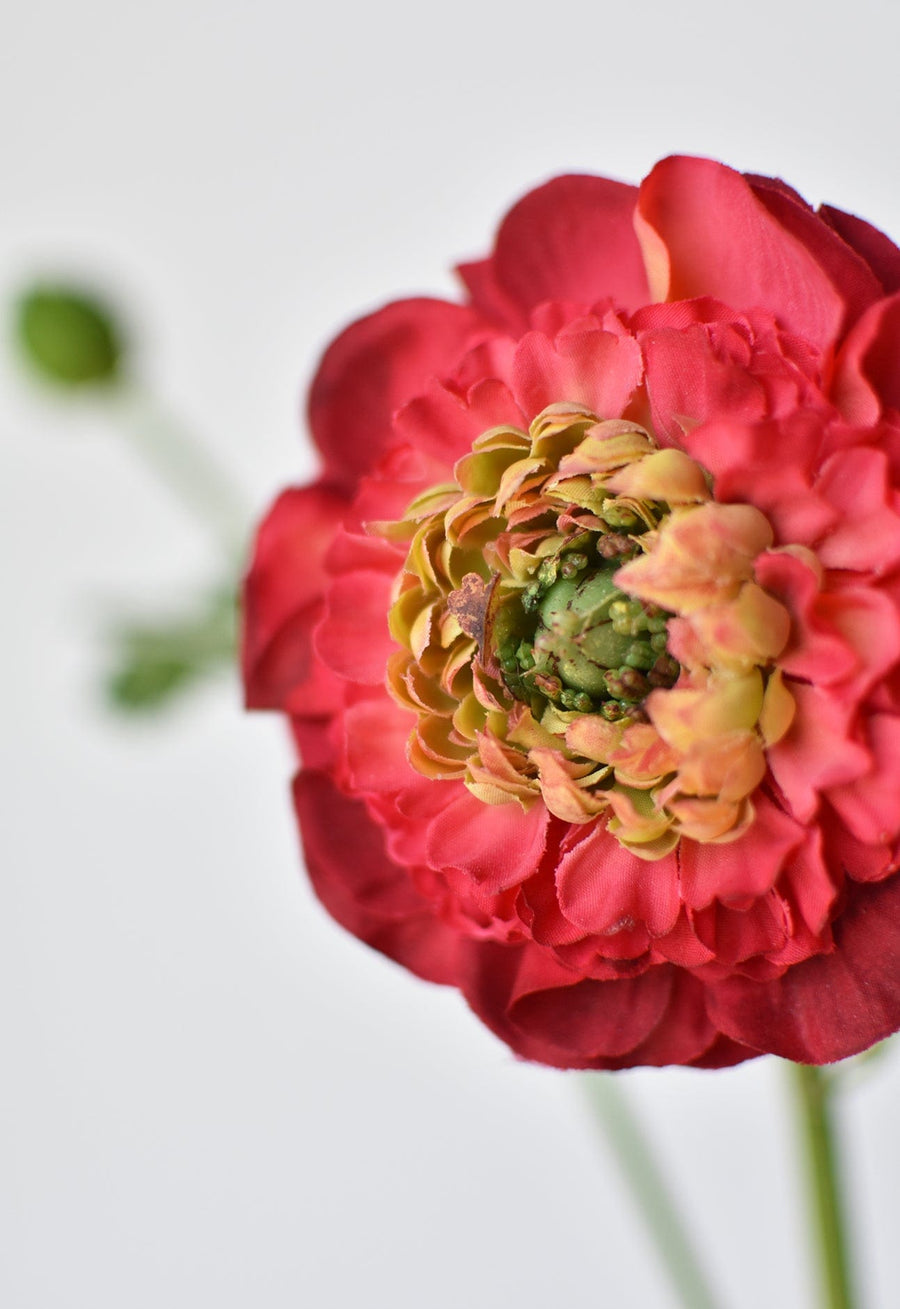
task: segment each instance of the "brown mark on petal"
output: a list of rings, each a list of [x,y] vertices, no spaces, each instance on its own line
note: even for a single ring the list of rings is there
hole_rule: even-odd
[[[461,586],[450,593],[447,599],[447,607],[457,620],[463,631],[478,642],[480,649],[484,644],[486,615],[492,587],[492,582],[485,582],[477,573],[468,573],[463,577]]]

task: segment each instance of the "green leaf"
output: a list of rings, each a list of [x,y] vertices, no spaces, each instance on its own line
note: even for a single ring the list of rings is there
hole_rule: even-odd
[[[105,681],[107,696],[114,709],[133,714],[148,714],[165,708],[193,685],[234,664],[236,659],[236,607],[233,593],[218,591],[201,603],[196,614],[175,619],[145,620],[120,624],[111,633],[113,652],[112,670]]]

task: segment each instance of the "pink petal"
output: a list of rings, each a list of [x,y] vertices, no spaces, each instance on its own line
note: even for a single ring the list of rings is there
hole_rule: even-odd
[[[577,973],[564,969],[534,945],[514,947],[472,942],[466,947],[463,991],[474,1012],[521,1057],[561,1068],[614,1067],[649,1035],[664,1014],[672,983],[671,969],[657,968],[637,978],[606,982],[579,979]],[[537,956],[538,966],[527,966]]]
[[[694,969],[714,961],[714,951],[701,941],[697,935],[687,912],[682,906],[674,927],[666,936],[652,941],[651,958],[654,962],[667,961],[685,969]]]
[[[654,432],[662,442],[680,442],[685,432],[712,418],[728,417],[735,422],[748,422],[766,417],[766,391],[749,369],[750,351],[746,336],[729,326],[717,325],[716,329],[700,326],[679,330],[659,330],[641,335]]]
[[[513,301],[522,312],[521,326],[530,310],[547,300],[571,300],[586,307],[608,297],[626,308],[635,308],[650,299],[640,248],[632,224],[638,189],[604,178],[580,175],[558,177],[526,195],[510,211],[500,226],[491,263],[491,282],[505,302]],[[462,270],[477,306],[481,307],[480,289],[486,284],[479,264],[477,277],[472,277],[471,266]],[[495,309],[497,294],[488,294],[486,308]]]
[[[785,230],[795,236],[812,255],[844,297],[847,308],[845,328],[857,319],[865,309],[883,296],[883,287],[866,260],[799,196],[781,183],[770,179],[754,178],[751,182],[753,192]]]
[[[858,447],[833,454],[824,465],[816,488],[840,514],[838,523],[817,548],[817,554],[826,567],[838,569],[869,570],[879,575],[889,572],[900,560],[900,517],[893,507],[896,501],[890,479],[888,457],[883,451]]]
[[[292,691],[313,676],[312,630],[321,613],[321,600],[328,580],[324,560],[347,507],[345,499],[330,487],[319,485],[287,491],[278,498],[258,531],[250,569],[244,584],[242,658],[248,708],[283,708]]]
[[[391,638],[387,622],[393,578],[382,571],[359,570],[337,577],[328,591],[326,613],[315,634],[315,647],[320,658],[342,678],[370,685],[384,684],[386,665],[390,654],[398,648]]]
[[[498,891],[524,881],[535,873],[541,862],[546,841],[547,813],[542,804],[536,803],[525,813],[517,802],[501,805],[488,805],[478,800],[467,791],[463,791],[431,822],[428,831],[426,850],[430,866],[437,870],[447,867],[457,868],[486,885],[489,890]]]
[[[900,876],[871,886],[855,888],[841,917],[834,923],[834,952],[810,959],[787,970],[781,978],[759,984],[736,976],[711,986],[708,1004],[712,1020],[729,1036],[756,1049],[800,1062],[825,1063],[855,1055],[900,1027],[900,984],[896,965],[900,952]]]
[[[462,396],[435,381],[430,384],[425,392],[400,409],[395,418],[395,431],[414,447],[438,458],[449,468],[468,451],[476,438],[491,427],[511,425],[520,428],[527,425],[511,393],[503,381],[487,379],[472,388],[468,396]]]
[[[468,292],[471,304],[484,318],[495,323],[502,330],[520,333],[527,324],[527,312],[499,287],[496,278],[493,256],[481,260],[469,261],[457,265],[455,270]]]
[[[406,870],[387,858],[379,828],[370,819],[363,804],[341,794],[323,773],[304,772],[295,780],[294,795],[308,871],[316,893],[330,914],[353,934],[426,979],[451,985],[459,982],[458,935],[439,920],[432,905],[415,890]]]
[[[761,307],[773,313],[783,325],[827,351],[838,335],[845,317],[846,300],[814,253],[770,213],[741,175],[719,164],[704,159],[672,157],[655,166],[640,188],[638,229],[648,263],[653,299],[678,300],[708,295],[743,308]]]
[[[356,793],[379,792],[396,792],[409,785],[414,774],[407,758],[406,748],[408,739],[415,722],[414,716],[404,711],[384,694],[376,698],[363,700],[348,707],[343,716],[347,778],[351,790]]]
[[[324,354],[310,392],[309,420],[314,438],[325,459],[326,473],[338,485],[349,486],[374,466],[393,439],[391,422],[395,409],[421,392],[432,377],[451,373],[460,356],[487,331],[484,320],[471,309],[438,300],[421,298],[397,301],[356,322],[337,337]]]
[[[838,892],[843,881],[843,876],[831,876],[824,857],[822,829],[818,826],[806,832],[800,847],[792,851],[785,865],[782,887],[789,892],[791,901],[812,933],[818,935],[824,932],[831,919]],[[833,857],[834,851],[829,847],[829,857]]]
[[[856,700],[867,694],[900,659],[900,615],[895,604],[884,592],[873,587],[865,588],[850,587],[821,595],[816,603],[816,619],[839,634],[847,649],[854,654],[855,666],[846,673],[840,689],[843,696]]]
[[[857,839],[865,843],[883,845],[895,839],[900,831],[900,717],[878,714],[869,719],[866,733],[872,760],[870,771],[849,784],[836,786],[829,790],[829,800]]]
[[[716,498],[721,502],[751,502],[769,518],[778,544],[812,544],[837,522],[839,513],[813,485],[813,470],[823,442],[823,422],[819,414],[802,411],[785,420],[741,425],[730,420],[710,422],[686,434],[679,443],[714,476]]]
[[[518,404],[529,420],[551,404],[566,403],[582,406],[602,419],[618,417],[628,404],[641,378],[642,365],[639,347],[634,340],[600,330],[591,330],[578,335],[558,337],[555,342],[537,332],[528,333],[519,344],[516,354],[514,392]]]
[[[836,880],[841,880],[846,876],[857,882],[871,882],[880,881],[897,871],[898,859],[890,846],[866,844],[858,839],[831,808],[827,803],[823,808],[820,826],[824,836],[825,849]]]
[[[770,769],[789,803],[795,817],[802,823],[808,822],[816,813],[819,792],[846,784],[868,773],[871,767],[871,756],[865,748],[848,737],[848,711],[828,691],[789,679],[787,685],[797,705],[797,712],[787,735],[767,751]]]
[[[766,894],[756,899],[746,908],[736,910],[717,902],[693,915],[695,929],[702,940],[714,951],[717,963],[728,967],[777,950],[784,946],[791,934],[791,925],[788,907],[777,891],[771,890]]]
[[[885,410],[900,410],[900,373],[896,366],[900,342],[900,294],[895,293],[871,307],[860,319],[849,334],[836,360],[832,388],[834,402],[849,422],[863,424],[875,424]]]
[[[774,551],[761,554],[756,561],[755,570],[758,583],[788,609],[792,622],[791,636],[786,647],[778,656],[778,664],[784,674],[825,686],[852,677],[859,669],[859,659],[843,631],[831,621],[834,602],[819,590],[819,581],[809,564],[792,554]]]
[[[719,844],[682,840],[679,848],[682,894],[685,903],[694,910],[704,909],[715,900],[722,902],[760,897],[771,889],[789,857],[804,842],[805,828],[782,812],[762,794],[754,799],[755,818],[748,830],[736,841]]]
[[[564,854],[558,864],[557,885],[560,907],[566,918],[588,932],[604,934],[644,924],[653,936],[663,936],[673,928],[679,912],[678,873],[674,854],[659,860],[643,861],[623,848],[610,834],[605,825],[591,824],[586,836]]]

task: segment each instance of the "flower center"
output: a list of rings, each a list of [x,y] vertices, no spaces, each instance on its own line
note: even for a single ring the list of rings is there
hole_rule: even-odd
[[[599,712],[609,721],[640,717],[636,709],[654,687],[671,686],[678,676],[678,664],[667,654],[666,615],[659,607],[634,601],[615,584],[614,576],[625,559],[635,553],[631,540],[620,534],[584,534],[585,539],[539,566],[537,577],[512,603],[519,606],[519,615],[508,623],[510,633],[496,653],[504,683],[515,699],[531,704],[538,695],[563,709],[585,713]],[[605,557],[599,566],[590,566],[589,549],[595,556]]]
[[[432,778],[459,778],[485,803],[543,803],[564,821],[583,823],[604,816],[618,840],[645,858],[660,858],[684,835],[703,841],[735,839],[753,818],[750,796],[766,772],[764,749],[788,729],[794,705],[773,662],[788,639],[789,615],[754,580],[754,560],[772,544],[772,529],[756,508],[714,503],[704,471],[681,451],[657,448],[646,430],[623,420],[604,421],[571,406],[557,404],[538,415],[528,432],[501,427],[484,433],[454,469],[456,481],[432,488],[415,500],[402,521],[373,527],[391,539],[408,542],[408,555],[396,583],[389,627],[400,648],[387,667],[388,690],[417,717],[407,752],[414,768]]]

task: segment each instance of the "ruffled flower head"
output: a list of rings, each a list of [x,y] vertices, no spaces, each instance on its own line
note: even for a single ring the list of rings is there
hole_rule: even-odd
[[[639,189],[594,177],[560,177],[526,196],[503,221],[492,256],[461,269],[469,301],[400,300],[350,326],[326,352],[310,395],[310,423],[325,466],[315,485],[283,493],[261,527],[246,587],[245,670],[249,704],[287,713],[302,757],[294,794],[310,874],[325,906],[355,934],[426,978],[458,986],[478,1015],[520,1055],[562,1068],[677,1063],[719,1067],[766,1052],[818,1063],[855,1053],[900,1027],[900,353],[900,251],[870,225],[831,208],[815,212],[781,182],[745,177],[707,160],[675,158],[659,163]]]

